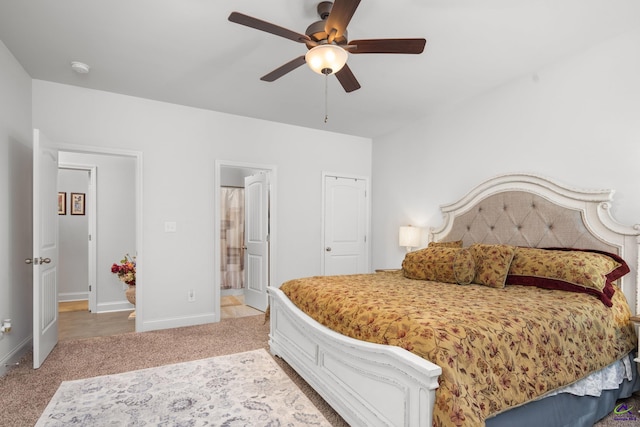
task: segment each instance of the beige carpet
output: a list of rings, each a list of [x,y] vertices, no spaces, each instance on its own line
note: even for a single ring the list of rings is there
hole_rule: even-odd
[[[31,354],[26,355],[19,366],[9,371],[4,377],[0,377],[0,427],[25,427],[34,425],[62,382],[102,375],[107,375],[158,366],[242,352],[262,348],[268,349],[269,326],[264,320],[264,315],[225,319],[221,323],[141,333],[130,333],[108,337],[71,340],[59,343],[40,369],[33,371]],[[277,362],[333,426],[347,426],[340,416],[283,361],[276,357]],[[640,426],[638,422],[616,420],[615,414],[611,414],[599,423],[596,427],[631,427]],[[626,402],[634,408],[635,413],[640,408],[640,397],[634,396]]]
[[[34,425],[62,382],[103,375],[108,375],[168,364],[248,351],[261,348],[268,349],[268,337],[269,325],[264,320],[264,315],[221,320],[218,324],[212,324],[140,333],[130,333],[114,336],[63,341],[57,345],[39,370],[32,370],[32,355],[27,355],[18,367],[13,369],[0,379],[0,427],[25,427]],[[286,363],[277,357],[275,360],[333,426],[348,426]]]

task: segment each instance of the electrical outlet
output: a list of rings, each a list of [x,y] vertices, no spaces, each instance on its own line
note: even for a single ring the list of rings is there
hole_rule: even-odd
[[[8,333],[11,332],[12,327],[11,323],[11,319],[4,319],[1,326],[0,327],[0,332],[4,333]]]
[[[188,292],[188,302],[195,302],[195,291],[194,289],[190,289]]]

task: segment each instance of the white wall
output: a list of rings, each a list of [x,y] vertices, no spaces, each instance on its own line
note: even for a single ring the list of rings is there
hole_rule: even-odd
[[[213,260],[218,254],[218,248],[214,248],[214,172],[216,160],[273,165],[277,166],[277,283],[300,276],[320,274],[321,172],[326,171],[365,176],[371,176],[371,139],[362,138],[308,129],[75,87],[33,80],[33,124],[56,143],[135,150],[143,154],[143,239],[139,252],[144,275],[142,308],[146,329],[202,323],[210,320],[214,310],[214,281]],[[177,233],[164,233],[164,221],[176,221]],[[195,289],[196,302],[187,303],[187,289]]]
[[[15,362],[23,352],[29,349],[32,330],[32,267],[24,263],[25,258],[32,258],[31,204],[32,177],[31,79],[1,41],[0,44],[0,215],[0,259],[2,263],[0,270],[0,320],[9,318],[13,320],[13,331],[0,338],[0,376],[5,372],[5,363]]]
[[[425,119],[411,127],[373,142],[373,222],[374,238],[373,267],[398,267],[405,253],[397,245],[398,226],[406,224],[428,227],[440,225],[439,205],[456,201],[484,179],[508,172],[531,172],[550,177],[569,186],[580,188],[610,188],[616,190],[612,212],[619,222],[629,225],[640,223],[640,77],[640,29],[609,40],[604,41],[585,52],[539,70],[536,76],[525,76],[471,101],[456,109]]]
[[[251,169],[238,167],[221,167],[220,174],[220,186],[222,187],[226,186],[233,187],[244,187],[244,181],[245,177],[250,176],[256,173],[256,171]]]

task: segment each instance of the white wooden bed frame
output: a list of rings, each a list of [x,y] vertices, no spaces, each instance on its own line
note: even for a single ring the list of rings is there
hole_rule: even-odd
[[[398,347],[368,343],[343,336],[321,325],[296,308],[280,290],[272,287],[268,289],[270,300],[270,352],[284,359],[352,426],[431,426],[435,392],[441,372],[440,367]],[[592,242],[611,252],[616,252],[626,260],[632,271],[622,278],[621,287],[634,314],[638,312],[638,275],[640,236],[640,225],[624,226],[613,220],[610,214],[610,205],[613,195],[613,190],[584,191],[565,187],[539,176],[526,174],[500,175],[479,185],[456,203],[442,206],[443,226],[430,230],[430,241],[463,239],[466,246],[476,240],[478,234],[482,235],[482,242],[544,247],[562,244]],[[487,216],[482,203],[491,199],[492,210],[503,201],[496,202],[496,197],[511,196],[514,192],[523,192],[525,203],[531,203],[531,210],[546,209],[544,199],[555,210],[551,215],[537,210],[535,220],[521,218],[527,225],[545,223],[523,233],[519,219],[494,213]],[[566,212],[575,224],[564,231],[557,228],[566,226],[568,222],[557,218],[558,210]],[[514,231],[494,233],[494,223]],[[476,225],[459,224],[460,217]],[[511,209],[505,201],[504,211]],[[539,195],[542,199],[528,200]]]

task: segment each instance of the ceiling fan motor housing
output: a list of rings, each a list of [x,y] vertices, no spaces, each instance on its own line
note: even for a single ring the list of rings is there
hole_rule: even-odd
[[[333,2],[329,1],[323,1],[318,4],[317,8],[317,12],[321,19],[324,20],[328,17],[330,13],[333,6]]]
[[[325,21],[318,21],[313,23],[306,29],[305,34],[311,38],[315,42],[320,42],[328,40],[328,35],[325,31]],[[334,39],[335,44],[342,45],[349,43],[348,42],[346,30],[341,36]],[[306,45],[310,48],[314,46]]]
[[[305,34],[311,38],[315,42],[319,42],[326,41],[329,37],[325,30],[326,24],[326,20],[330,13],[333,6],[333,2],[327,1],[323,1],[318,4],[317,9],[318,14],[322,20],[313,23],[307,27]],[[346,28],[341,36],[334,39],[334,43],[340,45],[346,45],[348,42]],[[310,49],[315,45],[307,43],[307,47]]]

